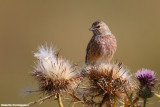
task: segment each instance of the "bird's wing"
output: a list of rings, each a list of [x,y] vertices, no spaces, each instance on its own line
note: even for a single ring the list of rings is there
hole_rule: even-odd
[[[85,63],[87,64],[88,62],[88,58],[92,44],[93,38],[92,38],[88,44],[86,51]]]

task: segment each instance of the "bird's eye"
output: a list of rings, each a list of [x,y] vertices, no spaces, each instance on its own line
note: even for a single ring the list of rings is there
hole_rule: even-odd
[[[96,28],[100,28],[100,26],[96,26]]]

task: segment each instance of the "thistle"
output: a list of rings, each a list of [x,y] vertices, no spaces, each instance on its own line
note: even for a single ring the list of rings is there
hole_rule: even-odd
[[[150,86],[154,86],[155,84],[155,75],[154,71],[150,70],[151,69],[146,69],[142,68],[142,70],[138,70],[136,74],[136,78],[139,80],[140,84],[144,86],[145,85]]]
[[[73,65],[70,64],[69,61],[63,59],[56,54],[56,51],[50,47],[51,48],[41,46],[38,51],[34,56],[37,58],[37,64],[33,73],[31,74],[38,80],[39,84],[39,90],[43,93],[47,95],[51,95],[56,96],[58,97],[56,98],[60,100],[60,95],[65,92],[66,93],[74,91],[77,86],[77,85],[79,82],[79,74],[78,72]]]
[[[90,65],[85,68],[86,76],[89,80],[89,93],[93,98],[97,98],[96,97],[102,98],[99,104],[101,106],[106,103],[107,106],[110,106],[117,101],[121,101],[120,100],[125,98],[126,96],[126,95],[125,91],[130,92],[132,92],[134,88],[134,84],[132,80],[130,78],[131,75],[128,75],[129,71],[123,67],[122,67],[121,63],[111,64],[104,63],[99,65],[93,65],[95,66]]]
[[[152,91],[153,86],[154,88],[155,82],[156,80],[154,71],[153,71],[149,69],[145,69],[143,68],[142,70],[138,70],[135,75],[139,82],[140,82],[139,89],[137,93],[139,97],[141,97],[144,101],[144,107],[146,106],[146,102],[148,98],[152,97],[154,95]]]

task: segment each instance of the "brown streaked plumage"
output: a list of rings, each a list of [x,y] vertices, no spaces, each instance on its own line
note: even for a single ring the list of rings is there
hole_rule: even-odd
[[[93,23],[91,28],[90,29],[93,33],[93,35],[89,43],[88,44],[86,52],[86,56],[85,63],[88,64],[93,64],[105,62],[109,62],[112,58],[116,50],[117,46],[116,38],[115,37],[111,32],[107,25],[102,21],[97,21]]]

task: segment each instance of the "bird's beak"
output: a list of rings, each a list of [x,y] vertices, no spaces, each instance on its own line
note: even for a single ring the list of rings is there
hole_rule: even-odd
[[[94,29],[94,27],[92,27],[88,30],[93,31]]]

